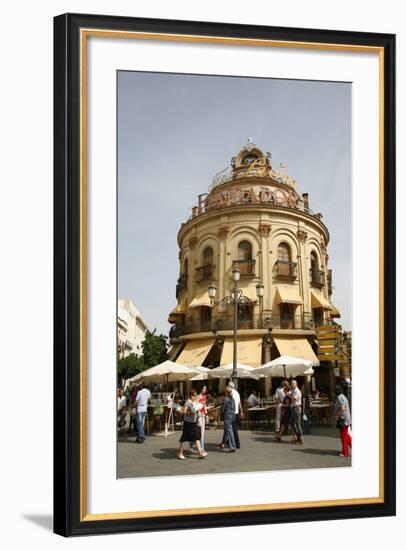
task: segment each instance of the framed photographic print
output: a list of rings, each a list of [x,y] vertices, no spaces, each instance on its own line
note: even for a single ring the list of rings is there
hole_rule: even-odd
[[[54,531],[63,536],[395,515],[395,36],[383,34],[66,14],[54,18],[55,120],[55,316]]]

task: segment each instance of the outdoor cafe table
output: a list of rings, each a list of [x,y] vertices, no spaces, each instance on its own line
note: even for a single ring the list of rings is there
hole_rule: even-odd
[[[326,402],[319,402],[315,403],[313,402],[310,407],[313,412],[312,416],[313,420],[318,422],[326,419],[328,423],[332,423],[333,416],[332,413],[333,403],[325,401]]]
[[[275,405],[266,405],[264,406],[257,406],[251,407],[247,409],[247,423],[253,423],[256,428],[261,421],[266,420],[267,414],[270,411],[275,408]]]

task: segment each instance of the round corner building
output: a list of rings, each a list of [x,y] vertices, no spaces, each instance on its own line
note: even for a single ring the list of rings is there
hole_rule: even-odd
[[[208,192],[200,195],[190,217],[181,227],[178,234],[179,256],[179,276],[176,289],[177,305],[169,315],[169,321],[172,325],[170,333],[172,348],[170,357],[178,363],[211,367],[231,363],[233,356],[233,337],[234,305],[217,305],[220,300],[230,294],[233,286],[232,269],[238,267],[240,274],[239,286],[245,298],[238,307],[237,363],[259,366],[281,355],[288,355],[309,359],[318,363],[320,359],[316,334],[317,328],[331,326],[340,314],[331,301],[332,286],[327,251],[329,232],[322,220],[322,214],[310,211],[308,194],[298,194],[295,181],[286,172],[286,168],[282,163],[276,171],[271,164],[271,155],[260,150],[249,137],[246,145],[231,161],[231,166],[215,176]],[[271,391],[269,379],[259,381],[265,395]],[[208,290],[214,284],[217,289],[215,304],[211,301]],[[263,285],[263,295],[260,300],[257,296],[257,284]]]

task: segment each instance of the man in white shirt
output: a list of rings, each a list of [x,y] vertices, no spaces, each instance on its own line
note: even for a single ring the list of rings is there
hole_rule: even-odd
[[[119,388],[117,394],[118,395],[117,400],[117,409],[118,423],[118,427],[121,428],[125,426],[126,422],[126,398],[122,389],[123,388]]]
[[[257,397],[257,393],[256,390],[252,390],[252,391],[250,395],[247,400],[249,404],[250,407],[253,407],[258,405],[259,403],[259,401]]]
[[[239,419],[244,417],[241,405],[241,400],[239,392],[235,388],[234,382],[230,381],[228,385],[232,390],[231,392],[231,396],[234,401],[235,409],[235,418],[233,423],[232,421],[232,426],[233,430],[236,447],[238,450],[240,447],[240,443],[238,431]],[[224,438],[220,445],[221,448],[224,448],[225,445]]]
[[[291,394],[292,398],[291,411],[292,424],[296,437],[295,444],[303,444],[303,436],[301,424],[302,409],[302,405],[301,401],[302,395],[299,389],[298,389],[296,380],[291,381]]]
[[[282,403],[285,397],[285,393],[284,389],[288,384],[286,380],[283,380],[281,384],[276,390],[275,394],[276,404],[275,432],[279,434],[280,428]]]
[[[136,398],[136,422],[137,432],[138,436],[136,442],[139,443],[143,443],[145,440],[144,426],[145,420],[147,414],[148,406],[151,396],[150,391],[146,388],[141,388],[138,392]]]

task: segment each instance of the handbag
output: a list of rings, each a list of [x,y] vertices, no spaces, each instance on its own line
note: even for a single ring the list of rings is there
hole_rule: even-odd
[[[341,428],[345,426],[346,425],[345,422],[344,418],[339,418],[338,420],[337,418],[336,426],[337,428]]]

